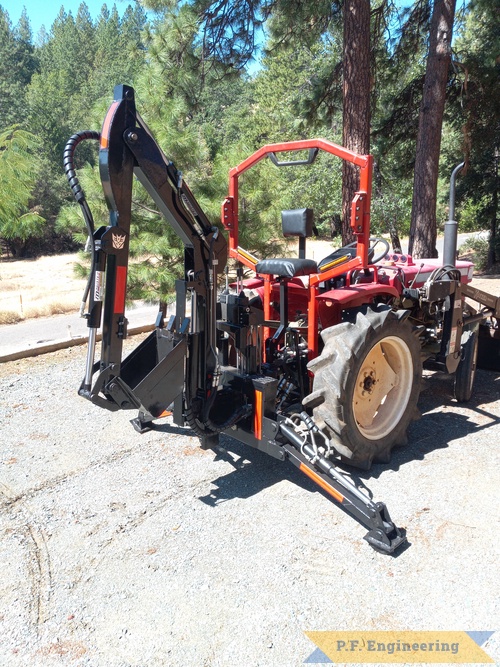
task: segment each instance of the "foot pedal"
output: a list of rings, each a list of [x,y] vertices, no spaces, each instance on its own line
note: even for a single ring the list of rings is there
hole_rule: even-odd
[[[386,554],[390,554],[394,552],[402,545],[407,543],[406,530],[398,527],[392,522],[387,508],[384,503],[376,503],[378,516],[377,517],[379,526],[368,531],[364,538],[376,551]]]
[[[142,421],[138,416],[137,418],[130,420],[130,422],[138,433],[143,434],[153,430],[153,425],[154,427],[153,421]]]
[[[371,529],[363,538],[378,552],[386,554],[390,554],[397,550],[401,545],[407,543],[406,530],[395,526],[393,530],[388,536],[382,529]]]

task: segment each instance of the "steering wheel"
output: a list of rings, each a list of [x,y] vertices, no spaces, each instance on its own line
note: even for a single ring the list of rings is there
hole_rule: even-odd
[[[375,264],[381,261],[388,253],[390,249],[390,244],[386,239],[378,237],[369,237],[370,245],[368,251],[368,259],[371,264]],[[378,255],[374,256],[374,252],[376,247],[379,243],[384,246]],[[357,241],[354,241],[343,248],[355,248],[357,245]]]

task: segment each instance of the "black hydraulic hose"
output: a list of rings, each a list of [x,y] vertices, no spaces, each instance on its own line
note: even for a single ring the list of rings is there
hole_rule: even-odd
[[[188,424],[195,432],[198,436],[203,437],[221,434],[225,431],[233,426],[240,420],[249,416],[252,412],[252,407],[248,404],[240,407],[222,424],[217,424],[209,419],[203,424],[194,416],[191,410],[186,410],[186,420]]]
[[[74,156],[76,148],[82,141],[89,140],[100,140],[100,133],[93,131],[83,131],[73,134],[66,144],[63,154],[63,162],[65,173],[76,200],[80,204],[91,245],[91,268],[82,299],[82,309],[87,300],[96,266],[96,255],[95,246],[93,241],[94,227],[94,222],[92,214],[86,201],[84,192],[76,175],[74,160]]]
[[[188,424],[199,437],[206,437],[220,434],[234,425],[240,420],[249,416],[252,411],[252,406],[248,404],[243,404],[235,410],[231,416],[223,424],[216,424],[211,420],[209,414],[203,422],[195,415],[191,406],[187,407],[186,412],[186,420]],[[210,411],[214,401],[208,401],[212,404],[208,411]],[[216,392],[213,393],[216,397]]]
[[[63,162],[65,173],[76,200],[78,202],[85,198],[85,196],[75,172],[74,159],[74,155],[76,148],[82,141],[89,140],[100,140],[100,133],[93,131],[83,131],[73,134],[66,144],[63,154]]]

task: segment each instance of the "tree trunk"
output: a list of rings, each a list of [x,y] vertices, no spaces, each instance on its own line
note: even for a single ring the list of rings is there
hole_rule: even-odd
[[[360,154],[368,154],[370,145],[370,0],[344,0],[343,39],[343,146]],[[359,182],[358,170],[354,165],[343,161],[342,211],[342,238],[343,246],[354,240],[354,235],[350,225],[350,206]]]
[[[456,0],[435,0],[431,19],[429,52],[427,62],[422,103],[420,110],[415,162],[412,213],[409,244],[409,252],[416,257],[437,257],[436,240],[437,231],[436,218],[437,187],[442,125],[449,67],[451,59],[451,41]]]
[[[342,222],[340,214],[333,214],[330,220],[330,235],[332,239],[338,236],[342,237]]]
[[[399,236],[397,229],[397,220],[390,219],[388,224],[390,237],[391,241],[391,245],[394,252],[402,254],[401,242]]]

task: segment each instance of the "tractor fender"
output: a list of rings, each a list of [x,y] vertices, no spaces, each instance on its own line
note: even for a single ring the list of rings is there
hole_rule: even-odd
[[[318,308],[319,318],[323,328],[329,327],[341,321],[341,312],[346,309],[357,308],[372,303],[382,301],[386,303],[390,303],[399,297],[399,292],[395,287],[378,283],[360,283],[360,284],[348,286],[323,292],[316,297]]]

